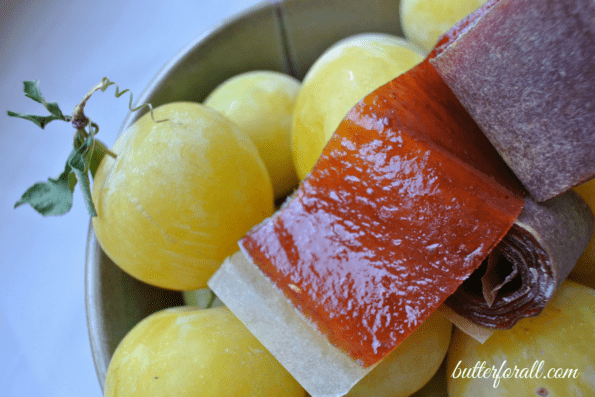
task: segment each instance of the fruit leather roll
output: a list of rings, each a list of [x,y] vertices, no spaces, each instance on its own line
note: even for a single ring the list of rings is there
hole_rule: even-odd
[[[593,231],[593,217],[587,205],[574,191],[570,191],[539,204],[528,197],[521,213],[506,235],[489,255],[480,268],[469,277],[446,302],[447,306],[464,318],[478,325],[492,329],[508,329],[522,318],[538,315],[554,293],[570,272],[591,238]]]
[[[316,326],[332,343],[364,367],[372,366],[389,353],[451,295],[472,273],[508,231],[521,210],[523,190],[485,137],[426,59],[421,64],[365,97],[347,115],[325,148],[317,164],[288,203],[271,218],[249,232],[239,243],[244,252],[298,310]]]
[[[209,286],[264,345],[312,395],[328,396],[343,395],[362,377],[418,327],[475,271],[508,231],[521,212],[525,191],[472,119],[427,60],[363,98],[348,113],[328,143],[313,170],[279,211],[249,232],[238,242],[242,252],[227,260],[209,282]]]
[[[437,55],[431,62],[507,163],[533,197],[538,201],[549,199],[595,176],[595,136],[593,130],[595,123],[595,2],[591,0],[501,0],[489,2],[486,7],[458,25],[445,37]]]
[[[505,279],[514,272],[507,258],[518,256],[521,263],[533,255],[543,257],[533,265],[515,267],[522,283],[521,292],[530,286],[533,295],[517,299],[519,316],[535,315],[570,269],[574,257],[584,249],[582,232],[591,237],[590,214],[576,214],[563,202],[551,209],[530,199],[522,214],[525,191],[506,163],[429,61],[440,52],[436,50],[422,63],[366,96],[347,113],[312,171],[291,198],[273,216],[251,230],[239,243],[242,252],[225,262],[208,285],[312,395],[342,395],[446,301],[481,266],[489,268],[485,279],[487,300],[496,308],[507,297],[519,278]],[[543,274],[533,279],[525,275],[543,267]],[[517,248],[516,240],[532,242],[524,248]],[[504,272],[504,283],[497,268],[510,267]],[[473,25],[472,18],[456,34]],[[532,34],[538,35],[543,26],[536,26]],[[568,230],[579,231],[580,238]],[[565,246],[562,240],[574,240]]]

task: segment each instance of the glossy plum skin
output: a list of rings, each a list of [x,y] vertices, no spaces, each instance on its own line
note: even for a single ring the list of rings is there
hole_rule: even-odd
[[[254,144],[236,125],[216,111],[199,104],[178,102],[164,105],[154,110],[155,121],[148,112],[117,140],[113,148],[117,159],[106,156],[99,167],[95,178],[92,195],[99,215],[93,219],[94,231],[103,250],[121,268],[134,277],[151,285],[174,290],[188,290],[206,287],[206,282],[226,257],[237,251],[236,241],[248,230],[273,212],[273,196],[270,178]]]
[[[435,312],[418,328],[368,374],[354,386],[346,396],[351,397],[406,397],[419,390],[429,381],[439,368],[447,352],[451,336],[452,324],[439,313]]]
[[[432,50],[439,38],[458,22],[484,4],[487,0],[401,0],[400,5],[400,16],[401,22],[405,35],[408,39],[422,48],[428,53]]]
[[[106,379],[104,397],[125,397],[184,397],[188,396],[217,397],[238,397],[242,396],[269,397],[285,396],[290,397],[303,397],[306,393],[298,383],[227,308],[200,309],[189,307],[167,309],[154,313],[136,325],[119,344],[110,363]]]
[[[422,51],[418,48],[401,38],[384,34],[360,34],[339,41],[320,56],[305,76],[295,107],[292,125],[292,149],[294,165],[301,181],[311,170],[321,154],[324,147],[348,111],[362,98],[370,92],[408,70],[423,60]]]
[[[225,81],[209,94],[203,103],[219,111],[239,126],[253,140],[266,166],[270,176],[276,198],[281,198],[288,194],[297,186],[298,180],[293,164],[291,152],[290,135],[291,121],[295,104],[301,85],[299,81],[291,76],[279,72],[269,71],[253,71],[240,74]]]

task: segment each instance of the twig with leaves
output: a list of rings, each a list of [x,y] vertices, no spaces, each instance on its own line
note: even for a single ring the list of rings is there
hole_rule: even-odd
[[[130,92],[129,109],[135,111],[147,106],[153,119],[153,110],[151,104],[143,104],[133,109],[133,96],[128,89],[121,91],[115,83],[104,77],[101,82],[95,85],[84,97],[75,108],[72,115],[64,115],[56,102],[47,102],[41,93],[38,80],[24,82],[24,92],[26,96],[41,104],[49,111],[49,115],[43,116],[7,111],[8,116],[21,118],[32,121],[42,129],[51,121],[60,120],[71,123],[75,130],[73,142],[73,149],[67,159],[64,171],[56,178],[49,178],[47,182],[39,182],[30,187],[15,204],[15,208],[26,203],[30,204],[36,211],[45,216],[50,215],[62,215],[69,211],[72,206],[74,189],[78,181],[88,213],[93,217],[98,216],[91,196],[91,185],[89,173],[93,179],[99,165],[105,155],[116,157],[102,142],[95,138],[99,130],[98,125],[90,120],[84,113],[85,105],[95,91],[101,90],[103,93],[110,85],[115,85],[115,95],[117,99],[127,92]]]

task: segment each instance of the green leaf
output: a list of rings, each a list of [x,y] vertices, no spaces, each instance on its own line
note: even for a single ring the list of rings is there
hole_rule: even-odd
[[[46,102],[39,88],[39,83],[38,79],[33,81],[24,81],[24,91],[26,96],[44,105],[43,106],[52,114],[47,116],[43,116],[19,113],[10,111],[7,112],[8,116],[20,118],[31,121],[43,129],[48,123],[54,120],[60,120],[69,121],[69,118],[63,114],[56,102]]]
[[[36,211],[45,216],[52,215],[63,215],[71,209],[73,200],[73,193],[74,185],[71,186],[70,176],[71,172],[70,166],[66,165],[64,172],[56,179],[49,178],[47,182],[36,183],[32,186],[24,193],[19,201],[15,204],[15,208],[26,203],[30,204]]]
[[[43,129],[46,124],[54,120],[61,120],[68,121],[68,118],[64,115],[56,102],[46,102],[46,101],[41,93],[39,86],[39,80],[32,81],[24,81],[24,91],[26,96],[43,105],[51,114],[50,116],[40,116],[28,114],[24,114],[8,111],[8,116],[17,117],[32,121]]]
[[[86,158],[87,151],[89,150],[89,141],[92,140],[92,136],[89,136],[83,145],[78,149],[73,149],[67,161],[67,165],[71,167],[72,170],[75,174],[79,184],[88,213],[93,217],[98,216],[92,200],[90,179],[89,176],[89,167]]]
[[[70,172],[69,175],[69,187],[72,193],[73,192],[77,183],[77,179],[75,174],[73,173],[75,172]]]
[[[24,81],[24,91],[26,96],[34,100],[39,103],[43,104],[46,109],[53,115],[60,119],[64,120],[65,117],[56,102],[46,102],[45,99],[41,93],[39,86],[39,80],[32,81]]]
[[[46,109],[53,115],[62,120],[68,121],[65,116],[64,116],[57,103],[55,102],[49,102],[45,104]]]
[[[10,111],[7,111],[8,116],[22,118],[33,122],[41,128],[43,129],[48,123],[54,120],[63,119],[54,115],[44,116],[39,116],[35,115],[18,113]]]
[[[43,97],[39,88],[39,80],[34,80],[32,81],[25,81],[23,82],[24,86],[24,91],[26,96],[34,100],[39,103],[44,104],[45,101]]]
[[[100,164],[107,152],[106,146],[100,141],[96,139],[95,145],[89,166],[89,169],[93,178],[95,178],[95,175]]]

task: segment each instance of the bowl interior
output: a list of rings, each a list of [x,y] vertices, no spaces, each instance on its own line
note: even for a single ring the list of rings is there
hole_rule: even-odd
[[[197,38],[175,56],[152,80],[139,99],[137,103],[150,103],[155,107],[165,103],[181,100],[200,102],[220,83],[237,74],[251,70],[272,70],[288,73],[301,80],[312,63],[334,42],[351,35],[367,32],[378,32],[403,36],[399,18],[399,0],[367,2],[348,0],[333,1],[299,0],[264,2],[216,26]],[[161,309],[183,304],[181,293],[152,287],[133,278],[118,268],[103,252],[96,239],[91,225],[89,229],[86,260],[86,311],[92,352],[99,381],[102,389],[111,356],[120,341],[133,326],[150,314]],[[125,131],[143,112],[128,114],[120,132]]]

